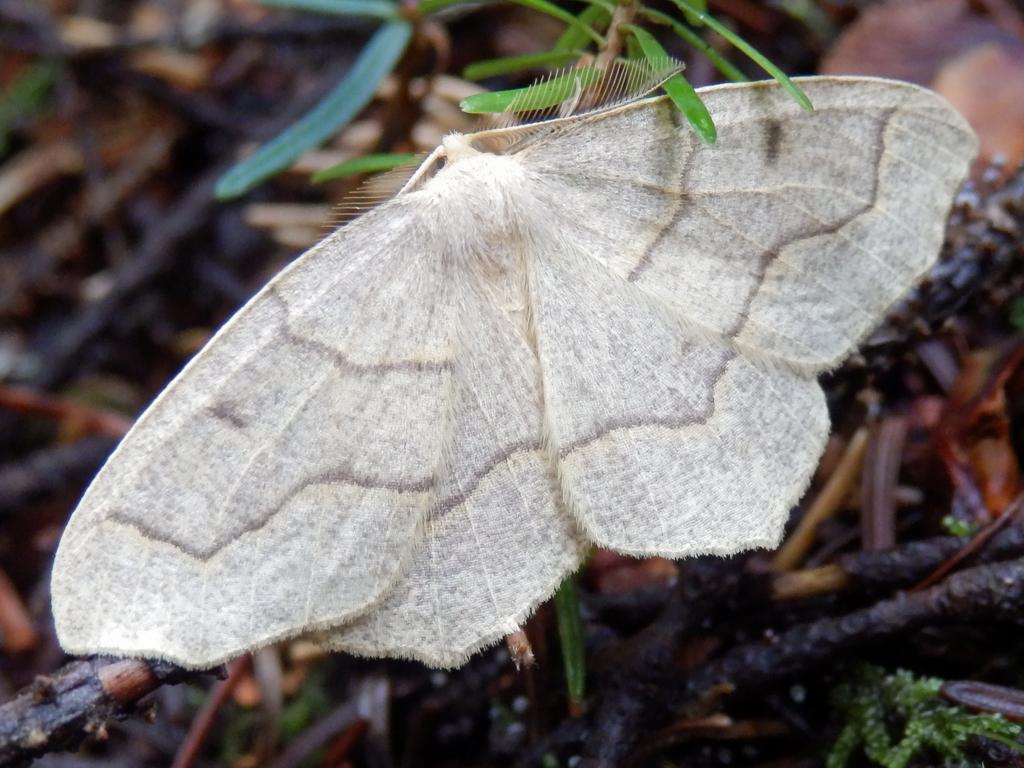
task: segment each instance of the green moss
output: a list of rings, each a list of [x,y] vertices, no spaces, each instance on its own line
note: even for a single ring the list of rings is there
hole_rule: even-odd
[[[936,766],[935,757],[947,766],[962,765],[969,741],[974,737],[993,739],[1021,751],[1024,747],[1019,741],[1022,735],[1022,726],[1007,721],[997,714],[977,714],[943,701],[939,696],[941,679],[917,677],[905,670],[889,673],[879,667],[863,665],[832,691],[831,704],[845,723],[827,758],[826,768],[845,768],[855,756],[864,755],[872,764],[888,768],[906,768],[914,758],[933,757],[928,764]]]

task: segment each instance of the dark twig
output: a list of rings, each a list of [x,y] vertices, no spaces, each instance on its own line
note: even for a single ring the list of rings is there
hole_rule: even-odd
[[[71,663],[51,675],[38,677],[34,683],[21,691],[13,700],[0,707],[0,767],[20,765],[32,758],[48,752],[75,747],[89,736],[103,736],[108,721],[123,719],[132,713],[139,699],[164,684],[176,683],[195,673],[189,673],[169,663],[134,660],[107,661],[91,659]]]
[[[781,601],[797,600],[842,591],[871,595],[909,587],[964,550],[973,540],[960,537],[945,536],[909,542],[893,549],[876,552],[857,551],[840,556],[836,562],[825,566],[775,575],[772,580],[772,598]],[[586,594],[584,598],[588,610],[603,622],[629,626],[650,622],[668,601],[672,593],[672,588],[651,586],[630,593],[604,595]],[[976,565],[1024,556],[1024,525],[1011,525],[994,530],[990,539],[972,547],[966,559]]]
[[[1024,603],[1024,558],[1007,562],[980,566],[954,574],[941,584],[921,592],[903,594],[841,617],[827,618],[793,628],[779,635],[772,644],[751,644],[735,648],[704,666],[674,685],[669,681],[658,691],[663,701],[673,701],[678,706],[697,700],[709,690],[726,682],[745,694],[809,671],[849,649],[892,637],[930,624],[972,621],[996,621],[1018,623],[1022,620],[1021,607]]]
[[[1008,505],[998,517],[974,536],[955,553],[941,564],[922,581],[914,587],[915,591],[928,588],[944,578],[964,561],[980,550],[1016,517],[1024,505],[1024,492]]]
[[[910,542],[894,550],[872,553],[852,553],[841,557],[838,562],[851,580],[853,587],[869,591],[880,591],[909,586],[923,577],[961,549],[968,540],[958,537],[939,537]],[[1021,557],[1024,553],[1024,526],[1012,525],[996,534],[987,545],[976,553],[977,562],[982,563]]]
[[[634,638],[601,654],[606,664],[619,662],[619,672],[600,680],[602,699],[590,724],[573,721],[562,724],[523,758],[522,765],[536,765],[545,753],[582,741],[591,766],[616,766],[625,763],[635,744],[674,712],[706,708],[709,701],[718,703],[732,691],[745,696],[813,671],[848,652],[928,626],[975,621],[1020,623],[1024,594],[1024,558],[966,569],[927,591],[902,594],[839,617],[828,617],[788,629],[774,636],[771,643],[751,643],[737,646],[686,674],[671,664],[700,611],[716,592],[710,584],[696,582],[690,617],[684,620],[686,609],[678,603],[667,607],[658,620]],[[900,558],[890,557],[883,567],[861,568],[867,583],[882,573],[908,577],[907,552]],[[950,538],[939,542],[922,542],[913,555],[930,560],[963,540]],[[1001,535],[1020,537],[1020,531],[1010,528]],[[871,553],[876,559],[890,553]],[[998,544],[998,535],[989,546]]]
[[[659,724],[666,711],[656,692],[673,675],[681,642],[737,589],[741,569],[739,560],[704,558],[685,564],[679,577],[678,587],[658,619],[634,637],[604,648],[592,665],[601,690],[594,717],[594,727],[585,749],[586,758],[591,765],[614,766],[631,751],[642,728]]]

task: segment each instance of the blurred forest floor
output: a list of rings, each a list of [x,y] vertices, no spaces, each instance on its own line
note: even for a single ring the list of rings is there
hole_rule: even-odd
[[[1024,440],[1024,172],[1024,11],[1010,0],[917,0],[904,3],[718,0],[709,7],[790,74],[863,73],[903,78],[938,89],[969,118],[982,139],[982,154],[950,220],[943,257],[933,273],[846,364],[825,378],[834,431],[816,478],[779,552],[678,562],[596,553],[580,580],[588,661],[588,697],[583,707],[569,707],[551,608],[545,605],[526,628],[538,664],[517,672],[503,646],[478,655],[459,671],[440,673],[411,663],[326,656],[301,641],[261,651],[222,670],[221,679],[138,662],[69,661],[56,644],[49,609],[49,567],[65,521],[87,483],[137,414],[222,322],[284,264],[320,237],[354,179],[310,185],[310,173],[364,152],[429,150],[450,130],[471,127],[457,100],[478,87],[458,78],[464,66],[484,58],[547,50],[564,27],[523,7],[486,5],[422,26],[415,60],[385,82],[373,104],[323,149],[303,155],[291,169],[234,202],[215,201],[214,184],[244,153],[284,128],[337,82],[374,28],[367,20],[269,9],[245,0],[0,0],[0,702],[0,765],[18,765],[36,753],[42,766],[312,766],[657,765],[798,768],[823,765],[836,739],[850,741],[849,765],[1024,765],[1006,722],[1024,721],[1024,535],[1019,461]],[[717,81],[707,60],[662,38],[696,86]],[[761,76],[708,32],[706,39],[752,77]],[[524,81],[498,78],[488,87],[511,87]],[[846,762],[837,747],[829,766]]]

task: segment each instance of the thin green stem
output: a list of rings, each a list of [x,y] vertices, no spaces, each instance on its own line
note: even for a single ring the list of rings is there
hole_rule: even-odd
[[[805,111],[813,111],[813,106],[806,95],[792,80],[767,58],[738,35],[709,14],[701,10],[688,0],[670,0],[685,13],[692,14],[711,29],[719,34],[763,69],[777,81],[797,102]]]
[[[746,82],[750,81],[741,71],[713,48],[699,35],[688,27],[666,14],[651,8],[641,7],[640,14],[655,24],[669,27],[676,35],[695,48],[710,61],[713,66],[725,77],[733,82]]]
[[[563,582],[554,596],[554,602],[569,700],[574,709],[581,709],[585,696],[585,649],[583,635],[583,627],[580,611],[579,599],[574,575],[570,575]]]

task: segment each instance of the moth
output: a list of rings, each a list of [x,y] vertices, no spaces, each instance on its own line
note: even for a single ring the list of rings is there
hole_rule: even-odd
[[[939,96],[913,85],[876,79],[820,77],[798,80],[817,108],[806,114],[773,82],[715,86],[699,91],[720,132],[713,147],[698,140],[666,97],[647,97],[516,128],[447,137],[399,194],[325,238],[280,273],[230,320],[148,408],[93,482],[66,527],[52,573],[52,599],[58,637],[66,651],[166,658],[187,667],[206,667],[277,640],[302,635],[355,654],[409,657],[437,667],[453,666],[517,628],[576,569],[590,544],[634,555],[724,554],[778,544],[790,509],[804,492],[830,429],[818,373],[836,366],[937,257],[949,208],[977,147],[967,123]]]

